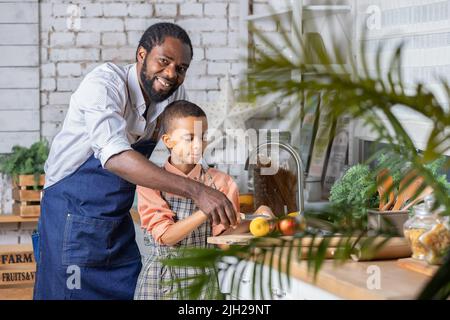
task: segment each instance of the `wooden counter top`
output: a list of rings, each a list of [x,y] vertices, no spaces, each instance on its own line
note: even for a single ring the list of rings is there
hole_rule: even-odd
[[[312,273],[308,275],[306,261],[296,262],[291,262],[291,276],[303,281],[314,285],[329,292],[345,299],[371,299],[381,300],[404,299],[415,299],[421,291],[424,286],[431,278],[421,274],[398,267],[395,260],[357,262],[351,261],[339,266],[334,266],[334,260],[325,260],[315,282],[313,280]],[[369,289],[368,282],[373,285],[375,283],[370,281],[370,277],[373,277],[376,272],[379,276],[379,288]]]
[[[397,263],[397,259],[372,261],[363,261],[357,262],[351,260],[342,264],[336,264],[337,261],[330,259],[325,260],[317,276],[316,281],[313,278],[313,270],[308,275],[307,266],[307,262],[303,260],[298,261],[296,254],[297,250],[295,250],[291,260],[290,272],[292,277],[313,285],[344,299],[375,299],[379,300],[404,299],[415,299],[421,291],[424,286],[431,278],[425,275],[399,267]],[[274,269],[285,273],[287,269],[287,263],[286,252],[284,251],[281,262],[282,270],[278,268],[280,254],[276,254],[272,265]],[[370,284],[376,284],[371,279],[379,274],[379,288],[370,288]],[[207,240],[211,243],[221,243],[220,237],[212,237]],[[266,265],[270,265],[267,260]]]

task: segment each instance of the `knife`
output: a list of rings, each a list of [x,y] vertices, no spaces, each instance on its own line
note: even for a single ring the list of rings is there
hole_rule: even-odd
[[[261,214],[248,214],[240,213],[241,222],[242,221],[251,221],[255,219],[260,217],[265,218],[269,220],[271,218],[267,215]]]

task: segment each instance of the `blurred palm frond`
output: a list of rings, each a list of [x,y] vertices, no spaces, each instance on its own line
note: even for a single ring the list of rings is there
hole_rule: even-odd
[[[450,169],[450,158],[442,158],[450,149],[450,112],[424,83],[419,83],[412,87],[407,87],[402,76],[402,60],[403,44],[398,45],[389,60],[387,73],[382,68],[383,46],[378,47],[375,61],[367,61],[365,43],[361,41],[359,64],[350,53],[344,54],[346,45],[350,49],[351,44],[335,44],[329,53],[315,35],[305,36],[294,30],[299,37],[294,40],[281,31],[283,41],[281,49],[263,33],[254,28],[252,33],[264,47],[264,51],[256,46],[255,59],[251,63],[243,90],[248,101],[259,101],[267,96],[290,99],[293,107],[299,107],[307,92],[326,92],[332,121],[342,116],[349,116],[356,121],[360,121],[378,135],[376,142],[384,143],[385,147],[374,154],[370,161],[382,154],[391,155],[373,167],[373,177],[386,168],[401,170],[407,163],[407,168],[402,171],[404,175],[413,172],[425,180],[417,195],[427,186],[433,187],[437,205],[443,205],[445,215],[450,215],[450,200],[449,191],[444,182],[438,179],[430,164],[441,158],[440,165],[444,171]],[[355,216],[350,208],[337,208],[333,206],[321,212],[305,212],[308,229],[289,240],[274,234],[269,237],[257,238],[242,246],[231,246],[227,249],[186,249],[183,258],[166,261],[171,266],[207,267],[216,271],[209,275],[231,273],[228,295],[239,296],[242,280],[248,281],[248,271],[251,275],[253,297],[273,298],[274,294],[271,289],[275,280],[281,287],[289,285],[293,263],[307,263],[307,269],[317,276],[332,245],[334,249],[334,261],[338,264],[349,259],[356,251],[374,254],[395,234],[377,232],[368,234],[364,217]],[[399,105],[405,110],[419,115],[432,126],[424,150],[418,150],[402,123],[402,118],[394,111]],[[419,298],[445,298],[449,296],[448,258]],[[214,286],[218,291],[217,278],[203,276],[188,293],[190,298],[198,298],[201,286]],[[272,280],[271,272],[267,282],[263,276],[264,265],[286,273],[288,281],[285,285],[281,278]],[[440,81],[446,100],[450,102],[450,87],[446,82]],[[336,243],[331,243],[334,235],[341,239]],[[282,21],[274,18],[276,25],[282,25]],[[303,79],[292,75],[309,75]],[[258,278],[261,285],[258,289],[255,285]],[[269,290],[264,291],[263,283]]]

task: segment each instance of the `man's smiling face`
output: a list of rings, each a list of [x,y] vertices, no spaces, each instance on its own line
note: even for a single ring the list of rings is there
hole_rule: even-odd
[[[163,43],[159,45],[155,45],[149,53],[141,46],[138,51],[138,64],[137,71],[139,75],[139,80],[141,87],[144,91],[145,95],[154,102],[159,102],[164,100],[171,96],[176,89],[184,82],[185,75],[191,61],[191,50],[189,46],[178,39],[171,37],[166,37]]]

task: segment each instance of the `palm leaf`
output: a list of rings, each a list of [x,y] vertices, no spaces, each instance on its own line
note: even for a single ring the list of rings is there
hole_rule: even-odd
[[[251,62],[247,77],[248,83],[243,86],[247,101],[257,101],[262,98],[274,94],[281,99],[293,99],[293,106],[300,106],[305,92],[319,92],[328,93],[328,103],[332,112],[331,121],[345,115],[362,122],[377,134],[377,142],[385,142],[387,146],[378,152],[392,154],[394,158],[375,165],[373,169],[373,178],[386,167],[400,172],[403,168],[395,158],[409,164],[403,173],[414,172],[424,178],[424,185],[432,186],[438,204],[443,205],[445,214],[450,216],[450,202],[449,191],[428,166],[450,149],[450,113],[424,84],[419,83],[413,88],[405,88],[401,70],[403,43],[398,45],[389,60],[387,75],[383,76],[382,63],[383,47],[379,47],[374,61],[367,61],[365,41],[361,41],[359,65],[350,55],[349,63],[343,64],[343,51],[337,44],[333,46],[333,55],[329,54],[317,45],[306,42],[298,30],[293,31],[301,48],[296,47],[285,33],[281,32],[284,47],[296,56],[288,57],[262,32],[252,27],[253,34],[268,50],[255,49],[257,58]],[[304,212],[309,229],[289,240],[283,240],[272,234],[271,239],[279,239],[278,244],[271,246],[263,245],[265,239],[255,239],[245,246],[232,246],[227,249],[187,249],[184,256],[166,262],[170,265],[217,268],[224,257],[236,257],[236,264],[228,264],[228,271],[232,273],[231,292],[239,294],[243,276],[248,266],[252,268],[252,296],[256,296],[257,278],[260,284],[259,295],[265,299],[263,269],[265,264],[280,271],[286,270],[289,285],[291,263],[295,254],[297,263],[306,263],[308,272],[313,272],[315,280],[323,264],[332,236],[340,236],[334,255],[336,265],[348,259],[357,251],[372,257],[395,234],[376,232],[368,236],[364,216],[359,217],[349,208],[330,208],[319,212]],[[432,129],[424,150],[419,152],[395,111],[398,105],[422,116],[431,123]],[[449,297],[450,272],[449,258],[418,297],[426,299]],[[201,275],[202,281],[196,282],[193,290],[188,292],[190,297],[198,296],[201,286],[211,285],[212,278]],[[310,73],[307,79],[292,78],[293,73]],[[450,86],[442,80],[442,87],[450,100]],[[313,56],[320,60],[320,65],[310,64],[307,58]],[[272,299],[272,272],[267,282]],[[445,160],[443,167],[449,169],[450,160]],[[370,72],[369,64],[375,66],[374,74]],[[312,240],[305,245],[301,244],[304,239]],[[277,279],[283,287],[283,282],[280,274]],[[275,18],[276,25],[282,25],[281,21]],[[282,261],[287,261],[287,266],[282,265]],[[332,61],[338,61],[337,67]],[[275,263],[276,254],[279,260]],[[378,241],[380,235],[383,241]]]

